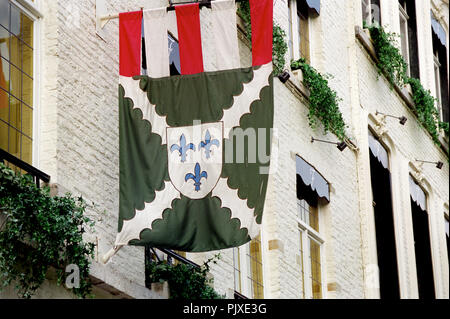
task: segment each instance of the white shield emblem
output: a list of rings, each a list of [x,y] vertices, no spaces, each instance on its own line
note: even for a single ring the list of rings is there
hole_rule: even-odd
[[[167,128],[168,168],[169,175],[172,183],[179,192],[191,199],[201,199],[207,196],[215,187],[222,173],[223,135],[223,122],[213,123],[182,127]]]

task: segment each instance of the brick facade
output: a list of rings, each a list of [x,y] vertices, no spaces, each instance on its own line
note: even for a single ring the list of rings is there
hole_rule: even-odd
[[[298,264],[300,248],[297,214],[295,154],[299,155],[314,166],[331,184],[331,202],[320,207],[320,232],[323,239],[323,262],[324,298],[378,298],[378,290],[373,282],[373,266],[377,264],[370,179],[368,137],[369,127],[376,132],[384,131],[380,139],[389,149],[401,293],[403,298],[417,298],[417,287],[408,175],[415,172],[415,159],[445,162],[444,169],[438,170],[432,164],[419,167],[421,183],[428,193],[437,298],[449,298],[449,273],[444,224],[444,210],[448,213],[449,183],[448,156],[434,144],[401,97],[391,89],[383,77],[378,78],[374,61],[356,36],[355,26],[362,26],[360,1],[322,0],[320,16],[310,19],[312,65],[321,72],[333,75],[330,85],[342,99],[340,108],[348,127],[347,131],[358,149],[347,148],[343,153],[331,145],[311,142],[311,136],[332,141],[337,140],[332,134],[324,135],[321,128],[313,131],[308,124],[308,103],[305,90],[293,73],[286,85],[275,79],[275,137],[273,143],[278,155],[273,160],[274,172],[270,177],[262,234],[265,298],[300,298],[301,272]],[[103,40],[95,32],[95,1],[41,0],[40,9],[44,16],[39,23],[39,130],[37,166],[52,177],[51,182],[97,205],[89,212],[97,219],[96,232],[86,237],[98,244],[92,275],[130,296],[137,298],[153,298],[144,288],[144,249],[135,247],[124,247],[106,266],[100,263],[101,256],[111,248],[116,237],[119,194],[119,149],[117,95],[118,73],[118,20],[111,20],[103,30]],[[448,1],[428,1],[416,0],[421,77],[424,87],[434,89],[430,10],[435,12],[448,32]],[[234,289],[233,254],[231,249],[221,251],[222,260],[211,268],[216,290],[231,298]],[[381,0],[383,20],[391,30],[399,33],[397,0]],[[139,0],[125,1],[111,0],[106,2],[110,13],[149,8],[149,1]],[[278,24],[288,31],[288,0],[279,0],[275,2],[274,17]],[[387,119],[381,127],[374,113],[378,111],[408,117],[407,126],[401,126],[394,120]],[[251,55],[241,31],[239,35],[242,66],[250,65]],[[188,258],[200,263],[217,252],[206,254],[188,254]],[[153,7],[168,5],[166,0],[151,1]],[[213,63],[213,59],[204,58],[206,63]]]

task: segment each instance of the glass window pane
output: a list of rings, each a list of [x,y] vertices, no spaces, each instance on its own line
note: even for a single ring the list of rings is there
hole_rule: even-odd
[[[0,55],[6,59],[9,60],[9,50],[10,42],[9,44],[10,39],[10,35],[8,31],[4,28],[1,26],[0,27]]]
[[[23,135],[22,136],[22,148],[21,159],[31,165],[32,163],[32,140],[29,138]]]
[[[6,151],[8,150],[8,125],[2,121],[0,119],[0,148]]]
[[[17,156],[15,157],[20,158],[20,149],[21,143],[20,139],[21,135],[18,131],[10,126],[9,129],[9,147],[8,152],[14,156]]]
[[[21,96],[22,75],[21,71],[12,65],[10,65],[10,93],[19,99]]]
[[[315,231],[319,232],[319,224],[318,211],[317,207],[310,206],[309,209],[309,219],[310,225]]]
[[[249,263],[249,278],[251,282],[252,294],[254,299],[264,299],[263,286],[263,280],[262,263],[261,246],[260,237],[256,237],[250,244],[250,248]]]
[[[22,133],[23,133],[32,138],[33,130],[33,109],[29,107],[24,104],[22,104]]]
[[[20,68],[22,63],[21,62],[21,42],[18,38],[13,36],[13,37],[10,38],[10,62],[17,67]]]
[[[0,87],[4,89],[5,91],[9,91],[9,73],[10,65],[5,59],[1,58],[0,59]]]
[[[9,19],[10,7],[9,0],[0,0],[0,25],[5,26],[3,27],[8,28],[9,26]]]
[[[33,49],[31,49],[28,45],[24,44],[22,44],[22,70],[28,75],[32,77],[33,77]]]
[[[9,116],[9,94],[3,90],[1,88],[0,90],[0,119],[6,122],[8,122]]]
[[[11,96],[10,97],[10,109],[9,120],[9,124],[14,127],[18,130],[21,130],[21,104],[19,100]]]
[[[303,16],[304,15],[299,15],[299,21],[300,47],[300,53],[301,57],[305,59],[307,63],[310,63],[310,51],[309,46],[310,48],[309,39],[309,23],[308,18]]]
[[[21,84],[23,85],[22,90],[22,100],[28,105],[32,107],[33,105],[33,81],[30,77],[25,74],[22,74],[23,83]]]
[[[20,27],[21,23],[20,18],[20,13],[19,9],[12,5],[11,8],[11,16],[10,27],[9,29],[11,33],[17,37],[20,37]]]
[[[21,39],[27,44],[31,47],[33,47],[33,21],[27,16],[23,13],[21,13]]]
[[[312,289],[313,295],[313,299],[321,299],[322,297],[321,269],[320,250],[320,245],[312,239],[310,239],[310,253],[311,271]]]

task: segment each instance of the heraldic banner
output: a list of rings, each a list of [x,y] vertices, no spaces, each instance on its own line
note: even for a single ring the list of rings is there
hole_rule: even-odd
[[[238,47],[236,16],[236,5],[234,0],[211,1],[211,8],[206,9],[209,23],[207,29],[203,27],[198,3],[175,6],[177,34],[172,35],[178,40],[180,75],[172,76],[170,71],[168,30],[169,14],[165,8],[120,14],[120,68],[119,101],[120,169],[120,200],[118,233],[114,247],[104,258],[105,262],[124,245],[142,245],[191,252],[203,252],[241,246],[259,235],[266,195],[270,162],[271,136],[274,115],[272,61],[273,0],[250,0],[252,28],[252,67],[241,68]],[[215,60],[208,64],[215,67],[204,67],[204,49],[207,44],[215,50]],[[144,33],[145,54],[142,58],[142,33]],[[146,76],[141,69],[143,57],[146,62]]]

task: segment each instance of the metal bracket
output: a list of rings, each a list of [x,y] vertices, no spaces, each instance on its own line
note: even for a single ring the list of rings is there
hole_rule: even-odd
[[[102,19],[108,14],[107,9],[106,1],[104,0],[96,0],[95,6],[96,14],[96,34],[104,40],[107,38],[103,29],[109,21],[109,19]]]

